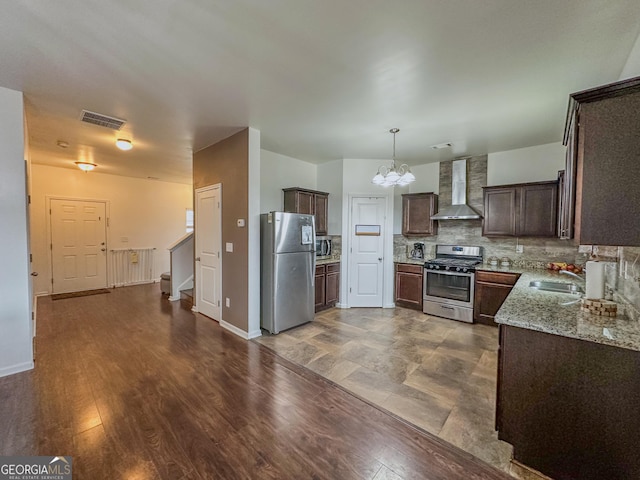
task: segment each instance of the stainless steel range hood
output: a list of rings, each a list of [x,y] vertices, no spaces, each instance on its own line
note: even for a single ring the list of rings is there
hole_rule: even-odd
[[[436,214],[431,217],[432,220],[471,219],[479,219],[483,217],[471,207],[466,204],[467,172],[467,159],[461,159],[452,161],[452,205],[441,209]]]

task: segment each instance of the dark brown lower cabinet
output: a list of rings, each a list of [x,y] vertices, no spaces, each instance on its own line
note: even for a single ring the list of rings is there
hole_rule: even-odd
[[[616,480],[640,478],[640,456],[637,449],[640,443],[640,352],[501,324],[498,369],[498,390],[496,424],[499,438],[514,446],[514,459],[556,480]]]
[[[339,293],[340,263],[335,263],[325,264],[316,266],[315,277],[315,311],[317,312],[335,306],[339,298]]]
[[[511,291],[519,276],[518,274],[506,272],[477,271],[475,279],[474,308],[474,322],[488,325],[497,326],[494,320],[495,315]]]
[[[395,305],[422,311],[423,301],[423,265],[407,264],[397,263],[396,267],[395,292]]]

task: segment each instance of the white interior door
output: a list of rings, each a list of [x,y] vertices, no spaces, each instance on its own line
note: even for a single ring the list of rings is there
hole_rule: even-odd
[[[221,278],[221,186],[215,186],[196,190],[195,215],[195,234],[196,276],[197,280],[196,289],[196,306],[195,310],[216,320],[221,321],[221,297],[222,293]]]
[[[383,299],[384,257],[383,256],[386,197],[353,197],[351,206],[350,247],[351,245],[349,276],[349,307],[383,307]]]
[[[107,287],[106,260],[106,202],[75,200],[51,199],[50,206],[52,269],[52,293],[65,293],[103,288]]]

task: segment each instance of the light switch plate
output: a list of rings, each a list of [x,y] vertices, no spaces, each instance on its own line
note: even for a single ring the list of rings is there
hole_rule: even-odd
[[[229,242],[226,242],[225,251],[228,252],[233,252],[233,243]]]
[[[524,250],[524,246],[522,245],[517,245],[516,248],[516,253],[523,253]]]
[[[226,297],[225,302],[226,307],[229,308],[230,308],[230,298]]]
[[[239,228],[245,227],[245,219],[237,219],[237,227],[241,227]]]

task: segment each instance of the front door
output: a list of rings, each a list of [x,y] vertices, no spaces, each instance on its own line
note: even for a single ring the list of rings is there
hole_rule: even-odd
[[[220,259],[221,253],[221,187],[217,185],[196,190],[195,223],[196,287],[196,303],[195,310],[216,320],[221,321],[221,263]]]
[[[106,203],[98,201],[51,199],[50,206],[52,269],[52,293],[65,293],[103,288],[107,287],[106,214]]]
[[[349,307],[383,307],[383,276],[384,268],[383,256],[386,197],[353,197],[351,207],[350,243],[351,249],[349,275]]]

